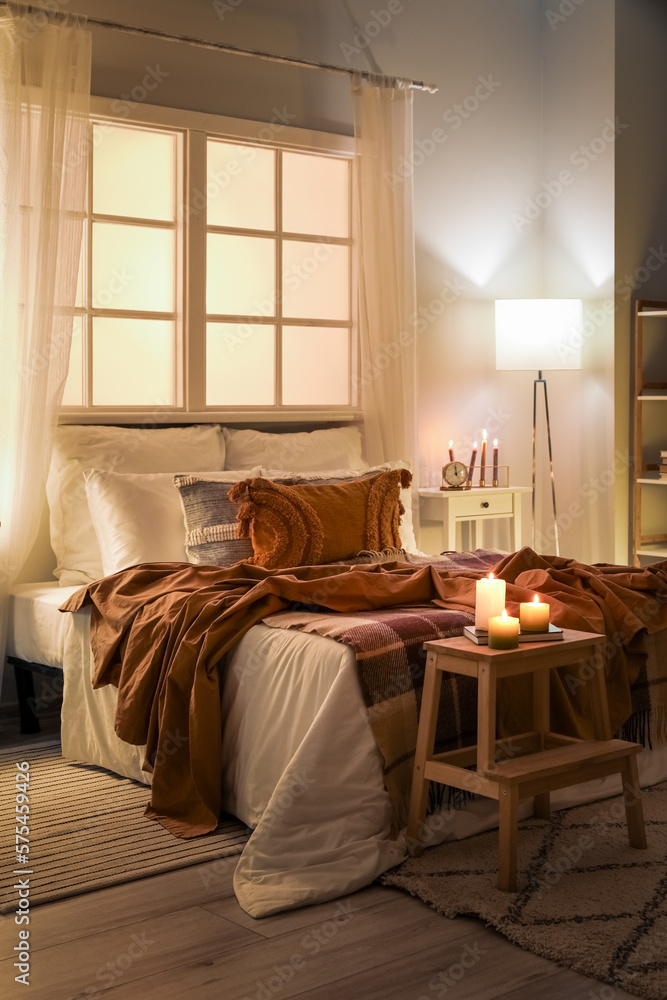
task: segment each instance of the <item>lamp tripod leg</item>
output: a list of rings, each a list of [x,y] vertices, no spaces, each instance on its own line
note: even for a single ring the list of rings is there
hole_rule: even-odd
[[[533,411],[533,539],[535,539],[535,488],[536,466],[536,425],[537,391],[538,382],[542,384],[544,392],[544,401],[546,424],[550,475],[553,516],[555,551],[557,556],[560,556],[557,513],[556,506],[555,481],[554,477],[552,447],[550,428],[550,420],[546,379],[542,379],[542,374],[540,370],[538,379],[534,380]]]
[[[548,448],[551,486],[554,529],[554,535],[556,555],[560,556],[559,545],[558,524],[556,506],[555,482],[554,477],[551,436],[547,389],[546,379],[543,381],[544,389],[544,398],[547,432]]]
[[[536,541],[535,498],[536,496],[536,423],[537,401],[537,388],[538,380],[534,380],[533,399],[533,415],[532,438],[532,494],[531,499],[532,547],[535,551]],[[539,374],[541,380],[541,372]]]

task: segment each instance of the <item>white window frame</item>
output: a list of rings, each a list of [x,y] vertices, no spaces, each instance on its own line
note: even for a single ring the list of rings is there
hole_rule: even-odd
[[[354,398],[359,360],[358,334],[354,305],[358,299],[353,263],[352,220],[350,216],[350,291],[351,313],[350,386],[351,400],[348,406],[290,406],[206,407],[205,401],[206,301],[205,291],[206,273],[205,253],[207,222],[205,207],[200,211],[193,206],[186,210],[187,218],[177,218],[178,254],[183,253],[182,283],[176,293],[176,311],[177,339],[183,346],[176,359],[177,381],[174,406],[155,407],[63,406],[60,412],[59,423],[183,423],[202,422],[243,423],[310,423],[356,421],[361,417],[360,400]],[[91,120],[104,119],[122,124],[153,126],[182,132],[185,169],[178,174],[185,206],[191,205],[188,192],[206,192],[206,141],[209,136],[238,143],[247,142],[284,150],[320,153],[352,160],[355,140],[347,136],[296,128],[278,122],[262,123],[150,105],[136,105],[130,118],[121,102],[93,96],[91,100]],[[92,216],[88,221],[88,260],[90,260]],[[86,267],[88,286],[88,313],[91,314],[89,268]],[[84,354],[84,378],[90,379],[91,373]],[[280,372],[281,359],[276,357],[276,369]],[[85,313],[87,309],[76,309],[77,314]]]

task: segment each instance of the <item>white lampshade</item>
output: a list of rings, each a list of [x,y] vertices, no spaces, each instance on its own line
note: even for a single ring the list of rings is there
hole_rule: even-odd
[[[578,299],[506,299],[495,301],[496,361],[496,370],[576,370],[581,368],[582,301]]]

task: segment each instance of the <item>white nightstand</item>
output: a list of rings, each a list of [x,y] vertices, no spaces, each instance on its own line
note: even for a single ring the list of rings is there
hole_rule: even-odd
[[[477,548],[477,525],[487,519],[510,518],[510,550],[515,551],[522,546],[521,517],[522,494],[532,494],[532,488],[525,486],[509,487],[492,487],[442,491],[437,488],[420,488],[418,492],[420,500],[420,550],[427,552],[459,551],[460,547],[457,543],[457,525],[469,522],[469,546],[471,550]]]

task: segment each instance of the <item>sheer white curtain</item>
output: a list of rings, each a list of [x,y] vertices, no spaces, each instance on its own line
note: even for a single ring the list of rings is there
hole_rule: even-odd
[[[408,460],[414,467],[416,452],[416,419],[415,264],[412,177],[405,168],[411,161],[413,135],[412,112],[412,91],[395,85],[391,78],[378,77],[368,80],[355,76],[352,83],[356,148],[355,161],[355,241],[358,253],[359,297],[359,327],[361,347],[361,369],[359,376],[363,403],[366,458],[373,463],[397,459]]]
[[[4,663],[8,589],[29,553],[38,529],[57,409],[62,398],[68,366],[85,205],[88,149],[91,47],[89,34],[79,21],[35,12],[23,14],[0,4],[0,672]]]

